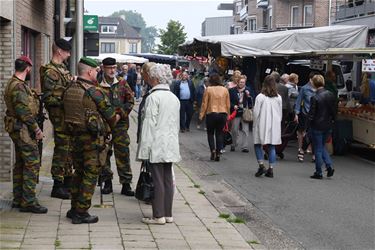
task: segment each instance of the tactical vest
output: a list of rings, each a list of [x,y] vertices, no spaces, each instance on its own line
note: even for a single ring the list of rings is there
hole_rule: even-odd
[[[36,117],[38,113],[39,109],[39,100],[36,94],[33,90],[30,89],[30,87],[21,81],[13,77],[8,83],[8,84],[4,92],[4,97],[7,109],[7,116],[14,117],[15,119],[16,115],[15,110],[12,103],[12,99],[11,95],[15,88],[18,84],[22,84],[28,96],[28,107],[30,110],[33,117]]]
[[[66,127],[68,132],[89,132],[96,135],[104,135],[106,131],[104,122],[99,112],[95,103],[90,95],[84,95],[90,88],[93,88],[93,86],[83,82],[77,81],[71,84],[66,90],[63,97],[65,122]]]
[[[40,67],[40,73],[42,80],[43,80],[47,71],[49,70],[53,71],[49,74],[53,74],[57,80],[56,81],[60,82],[60,84],[56,84],[52,93],[53,97],[57,97],[62,99],[64,92],[71,80],[71,76],[69,71],[61,68],[56,67],[56,66],[51,63],[48,64]],[[42,88],[44,92],[44,84],[42,84]]]

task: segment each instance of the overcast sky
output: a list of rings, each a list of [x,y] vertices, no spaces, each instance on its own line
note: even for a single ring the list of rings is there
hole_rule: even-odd
[[[137,0],[139,1],[123,0],[110,1],[102,0],[84,0],[85,8],[88,12],[87,14],[102,16],[107,16],[116,11],[123,10],[132,10],[142,14],[147,26],[156,26],[157,29],[165,29],[169,20],[178,20],[184,26],[189,40],[197,36],[201,36],[201,25],[206,17],[227,16],[231,16],[233,12],[229,11],[217,10],[218,5],[221,3],[233,3],[233,0],[187,0],[189,1],[169,0],[160,1],[156,0]]]

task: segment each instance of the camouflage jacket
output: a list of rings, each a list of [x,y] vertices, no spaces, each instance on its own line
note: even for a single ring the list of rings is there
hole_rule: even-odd
[[[107,83],[104,77],[103,78],[99,85],[106,93],[109,98],[112,105],[117,113],[121,115],[121,119],[119,123],[125,126],[126,130],[129,126],[129,115],[134,105],[134,94],[130,87],[126,81],[120,77],[116,77],[112,84]]]
[[[26,82],[20,79],[14,76],[8,81],[4,93],[4,99],[7,107],[6,116],[26,124],[29,131],[35,131],[39,127],[37,123],[36,117],[38,112],[39,104],[39,100],[37,95],[35,91],[30,88]]]
[[[72,77],[70,73],[64,64],[56,64],[51,61],[50,63],[45,65],[40,68],[40,75],[42,83],[42,90],[43,94],[42,99],[46,107],[49,112],[51,107],[62,107],[63,102],[62,101],[62,96],[67,86],[71,82]]]
[[[84,95],[89,97],[93,100],[97,107],[98,112],[99,112],[102,117],[110,127],[112,129],[115,127],[116,123],[116,113],[114,108],[113,108],[109,99],[103,90],[103,89],[97,86],[93,85],[93,84],[93,83],[81,78],[77,78],[77,82],[83,84],[83,83],[90,84],[92,85],[92,87],[87,89]]]

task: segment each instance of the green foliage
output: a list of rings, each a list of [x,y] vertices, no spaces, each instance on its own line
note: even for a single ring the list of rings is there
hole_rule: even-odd
[[[248,244],[261,244],[259,242],[255,240],[250,240],[252,241],[247,241]]]
[[[245,222],[245,220],[239,217],[229,217],[231,218],[227,218],[226,220],[231,223],[240,223],[244,224]]]
[[[226,213],[221,213],[220,212],[219,217],[222,218],[226,219],[230,217],[230,215]]]
[[[59,240],[55,240],[55,244],[54,242],[55,247],[57,247],[61,246],[61,241]]]
[[[198,184],[194,184],[194,188],[200,188],[200,185]]]
[[[120,17],[124,16],[125,17],[125,21],[130,25],[134,27],[140,28],[140,34],[142,38],[142,46],[141,52],[150,52],[154,49],[155,43],[155,39],[158,35],[157,29],[153,26],[148,27],[147,28],[146,23],[141,14],[135,11],[131,10],[122,10],[114,12],[111,16],[114,17]]]
[[[161,29],[159,30],[161,42],[158,49],[158,53],[165,54],[169,54],[171,55],[177,53],[178,49],[178,46],[186,41],[187,35],[184,31],[184,26],[178,21],[170,20],[167,25],[167,29],[165,30]]]
[[[201,190],[197,193],[204,195],[206,193],[202,190]]]

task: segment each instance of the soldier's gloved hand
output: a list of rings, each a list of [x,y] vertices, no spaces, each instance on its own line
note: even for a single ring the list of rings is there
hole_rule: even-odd
[[[39,128],[38,127],[35,131],[35,134],[36,140],[42,140],[43,138],[43,133],[41,129]]]

